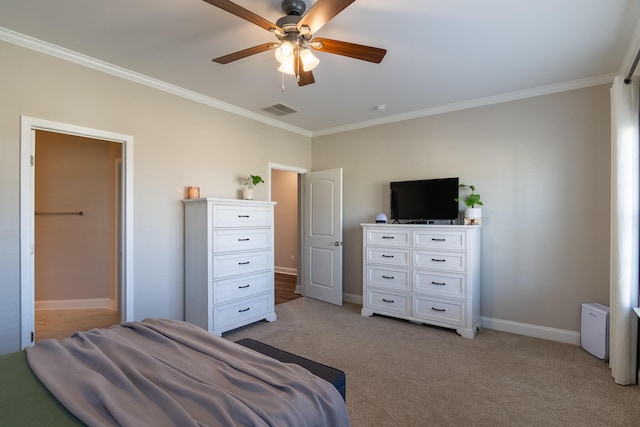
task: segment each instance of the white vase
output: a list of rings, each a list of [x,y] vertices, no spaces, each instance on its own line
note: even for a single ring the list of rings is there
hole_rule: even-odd
[[[475,208],[467,208],[466,207],[464,216],[468,219],[481,219],[482,217],[482,209],[478,207],[473,207]]]
[[[242,198],[245,200],[253,200],[254,196],[254,192],[252,188],[244,188],[242,191]]]

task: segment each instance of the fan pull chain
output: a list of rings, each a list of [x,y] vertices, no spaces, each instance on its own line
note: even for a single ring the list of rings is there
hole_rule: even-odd
[[[281,92],[285,92],[285,73],[283,72],[281,72],[281,80],[282,78],[281,87]]]

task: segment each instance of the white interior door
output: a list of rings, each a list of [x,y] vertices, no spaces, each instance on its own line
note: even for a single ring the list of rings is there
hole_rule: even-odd
[[[304,264],[303,273],[303,295],[309,297],[342,306],[342,169],[333,169],[324,171],[310,172],[304,175],[303,210],[303,260]]]

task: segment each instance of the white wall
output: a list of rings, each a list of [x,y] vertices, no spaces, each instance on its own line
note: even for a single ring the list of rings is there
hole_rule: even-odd
[[[462,183],[475,184],[485,203],[483,219],[481,315],[485,317],[573,331],[579,331],[579,311],[581,302],[597,302],[608,305],[609,259],[610,141],[609,86],[599,86],[590,88],[422,118],[338,134],[313,138],[313,171],[341,167],[344,171],[344,288],[346,293],[362,295],[362,248],[360,222],[373,222],[376,213],[383,212],[389,214],[388,181],[459,176]]]
[[[0,354],[20,349],[19,221],[19,136],[21,115],[134,136],[134,315],[137,320],[149,317],[183,318],[183,194],[185,186],[199,186],[203,197],[239,198],[242,178],[252,174],[269,177],[269,162],[310,169],[310,138],[254,121],[8,43],[0,42],[0,56],[2,60],[0,118]],[[256,199],[266,200],[268,186],[256,188]]]

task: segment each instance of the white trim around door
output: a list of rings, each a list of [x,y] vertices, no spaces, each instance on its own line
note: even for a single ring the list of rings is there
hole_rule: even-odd
[[[21,294],[21,349],[32,345],[35,327],[34,248],[34,185],[35,131],[40,130],[109,141],[123,144],[122,157],[123,172],[122,181],[122,193],[123,199],[121,216],[122,220],[122,275],[121,279],[122,313],[122,321],[130,321],[134,319],[133,290],[133,144],[134,140],[132,136],[29,117],[21,115],[20,156],[20,272]]]

